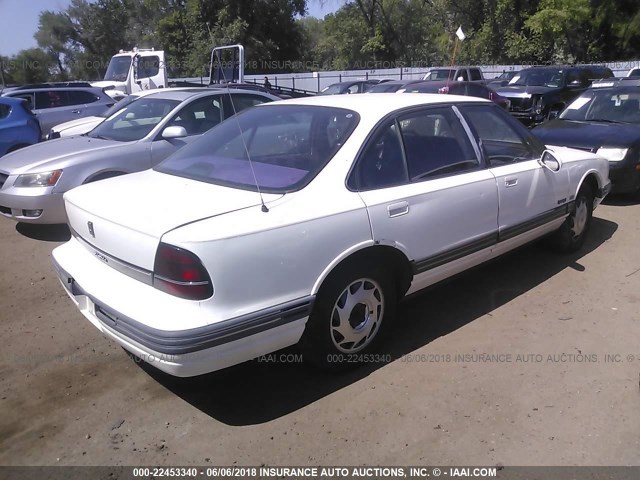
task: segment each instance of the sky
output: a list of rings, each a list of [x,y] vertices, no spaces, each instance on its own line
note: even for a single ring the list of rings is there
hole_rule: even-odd
[[[9,56],[16,54],[20,50],[38,46],[33,36],[37,29],[40,12],[46,10],[58,11],[63,10],[70,4],[71,0],[0,0],[0,18],[2,25],[0,25],[0,55]],[[310,15],[319,18],[338,9],[344,2],[340,0],[308,0],[308,10]]]

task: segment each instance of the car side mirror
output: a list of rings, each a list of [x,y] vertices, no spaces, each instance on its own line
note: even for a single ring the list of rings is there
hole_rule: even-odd
[[[162,138],[168,140],[170,139],[183,138],[187,136],[187,132],[185,128],[181,126],[169,126],[163,130],[162,134]]]
[[[554,155],[550,150],[545,150],[542,155],[539,161],[540,165],[544,167],[553,172],[558,172],[561,167],[561,162]]]

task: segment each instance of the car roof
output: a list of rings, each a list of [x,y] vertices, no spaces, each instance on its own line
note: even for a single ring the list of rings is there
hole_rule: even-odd
[[[640,85],[640,78],[636,77],[619,77],[615,78],[599,79],[591,83],[589,89],[592,90],[612,89],[619,90],[617,89],[637,90]]]
[[[82,86],[76,87],[71,86],[65,87],[60,87],[54,86],[49,88],[45,87],[28,88],[24,88],[14,89],[7,93],[2,95],[12,96],[30,93],[39,92],[53,92],[76,91],[86,91],[92,93],[103,94],[103,88]]]
[[[390,80],[378,83],[381,85],[388,85],[386,86],[393,85],[407,85],[415,83],[421,83],[425,81],[423,80],[418,80],[415,79],[411,80]]]
[[[521,71],[528,71],[533,70],[537,71],[548,70],[553,70],[576,69],[596,69],[609,70],[609,68],[605,66],[599,65],[546,65],[544,66],[533,66],[522,69]]]
[[[219,94],[224,93],[228,93],[232,95],[245,94],[265,96],[275,99],[279,99],[279,97],[255,90],[235,89],[229,89],[228,92],[223,89],[211,89],[203,88],[201,89],[190,89],[184,90],[160,89],[160,91],[145,95],[147,97],[172,100],[183,101],[192,98]]]
[[[338,86],[344,86],[355,85],[355,84],[371,82],[372,83],[379,83],[379,82],[376,78],[375,82],[374,80],[366,79],[359,79],[361,80],[356,80],[339,82],[329,85],[329,87]]]
[[[364,95],[325,95],[277,101],[257,106],[263,109],[263,105],[299,105],[320,106],[349,109],[362,115],[382,117],[391,112],[408,107],[454,103],[472,103],[483,102],[491,104],[489,100],[473,97],[454,95],[411,93],[394,94],[384,93],[368,93]]]

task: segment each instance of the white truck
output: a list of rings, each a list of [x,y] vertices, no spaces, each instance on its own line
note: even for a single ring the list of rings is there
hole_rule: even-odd
[[[157,88],[166,88],[168,84],[164,51],[157,51],[153,49],[141,49],[135,48],[131,51],[122,50],[111,58],[103,81],[92,82],[92,86],[102,88],[114,99],[119,100],[132,93]]]

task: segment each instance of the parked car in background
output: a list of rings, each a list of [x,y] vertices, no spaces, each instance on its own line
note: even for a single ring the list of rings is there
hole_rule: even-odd
[[[77,119],[54,126],[45,137],[47,140],[84,134],[89,132],[104,120],[117,112],[139,98],[155,93],[170,91],[182,91],[201,92],[205,88],[191,87],[176,87],[174,88],[167,88],[139,91],[127,96],[120,100],[107,110],[96,116],[89,116]]]
[[[627,73],[627,77],[640,77],[640,68],[633,68]]]
[[[464,81],[485,82],[484,76],[481,69],[477,67],[456,67],[454,68],[435,68],[431,69],[424,75],[423,80],[428,81]]]
[[[558,118],[540,125],[531,131],[546,144],[566,146],[596,153],[608,159],[610,171],[609,175],[612,183],[612,193],[632,193],[640,190],[640,79],[629,81],[625,78],[618,80],[612,79],[596,83],[568,106]]]
[[[396,92],[401,89],[406,88],[416,83],[422,82],[422,80],[393,80],[379,83],[371,87],[366,93],[392,93]]]
[[[487,86],[478,83],[470,82],[457,82],[453,81],[445,82],[422,81],[422,82],[413,83],[397,91],[400,93],[434,93],[460,95],[483,98],[493,101],[508,111],[510,102],[507,98],[503,97]]]
[[[41,139],[41,131],[38,121],[32,112],[29,110],[25,101],[21,99],[5,97],[0,97],[0,157],[6,154],[36,143]],[[0,170],[3,164],[0,160]]]
[[[226,91],[205,89],[205,92],[166,91],[149,95],[134,101],[100,124],[87,135],[52,140],[33,146],[27,151],[18,151],[3,157],[0,163],[0,215],[21,222],[46,224],[65,223],[67,219],[62,199],[65,192],[79,185],[150,168],[225,119],[244,109],[260,103],[278,100],[276,96],[252,91],[232,90]]]
[[[527,126],[532,126],[556,117],[564,108],[589,87],[593,80],[614,77],[613,72],[607,67],[584,65],[577,66],[565,66],[535,67],[523,69],[511,80],[507,86],[495,89],[499,94],[508,98],[511,103],[510,112]]]
[[[134,355],[154,361],[151,365],[175,376],[193,376],[230,366],[300,342],[306,360],[330,369],[346,368],[359,361],[372,361],[393,324],[396,305],[401,298],[547,234],[558,249],[571,252],[581,247],[589,229],[592,210],[609,191],[607,160],[592,153],[558,147],[551,152],[507,112],[487,100],[440,95],[371,94],[342,96],[319,96],[260,105],[220,125],[151,170],[78,187],[64,195],[73,239],[53,251],[54,265],[63,286],[85,317],[98,329]]]
[[[370,79],[368,80],[364,80],[350,81],[335,83],[321,90],[317,95],[331,95],[342,94],[363,93],[368,91],[374,86],[382,82],[377,79]]]
[[[519,70],[513,70],[511,71],[503,71],[503,73],[491,80],[487,81],[487,86],[492,87],[490,88],[495,88],[508,85],[508,84],[519,72]]]
[[[82,117],[99,115],[114,105],[115,101],[101,89],[90,87],[66,87],[50,86],[44,85],[22,87],[3,94],[5,96],[16,98],[21,98],[27,101],[28,106],[38,118],[43,136],[50,132],[52,127],[61,123]]]

